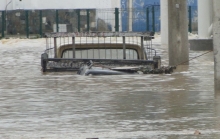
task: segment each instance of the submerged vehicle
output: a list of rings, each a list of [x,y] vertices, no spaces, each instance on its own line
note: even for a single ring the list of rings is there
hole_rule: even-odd
[[[122,67],[112,68],[97,66],[99,67],[94,66],[92,61],[90,59],[90,62],[86,63],[88,64],[83,66],[78,70],[77,74],[82,75],[88,76],[89,75],[117,75],[134,74],[138,74],[138,72],[139,68],[135,67]]]
[[[149,69],[155,69],[160,68],[161,62],[160,56],[157,56],[156,50],[152,48],[152,41],[153,37],[152,33],[148,32],[140,33],[142,32],[88,32],[84,33],[46,33],[46,48],[45,52],[41,56],[41,64],[43,72],[49,72],[74,71],[78,71],[78,74],[83,75],[110,75],[133,74],[137,74],[140,68]]]

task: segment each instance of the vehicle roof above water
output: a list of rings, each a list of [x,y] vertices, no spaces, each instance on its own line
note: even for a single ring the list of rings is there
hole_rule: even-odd
[[[104,43],[98,44],[86,43],[88,44],[76,44],[75,46],[76,50],[94,49],[103,50],[103,49],[105,50],[109,50],[114,49],[123,50],[123,48],[122,44],[108,44]],[[138,56],[140,59],[142,51],[140,46],[139,45],[131,44],[126,44],[126,50],[130,50],[130,49],[134,50],[137,54],[137,58]],[[58,58],[62,58],[63,53],[67,50],[71,50],[73,47],[73,45],[71,44],[67,44],[69,45],[64,45],[59,47],[57,53]],[[146,58],[145,56],[144,59]]]
[[[80,32],[81,33],[75,32],[77,33],[46,33],[47,41],[46,45],[47,49],[53,47],[53,45],[56,50],[56,51],[57,58],[62,58],[63,53],[68,50],[69,51],[73,50],[73,49],[77,50],[88,49],[112,49],[123,50],[125,46],[125,53],[129,50],[133,50],[137,53],[138,59],[147,59],[146,52],[145,54],[143,46],[150,46],[152,45],[151,41],[153,34],[149,32],[97,32],[84,32],[86,33]]]
[[[45,37],[49,38],[60,37],[148,37],[152,39],[154,35],[154,32],[74,32],[70,33],[60,32],[54,32],[50,33],[45,33]]]

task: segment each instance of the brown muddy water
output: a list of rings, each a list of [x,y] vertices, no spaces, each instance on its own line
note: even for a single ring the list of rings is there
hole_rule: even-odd
[[[42,73],[40,65],[40,55],[45,50],[44,40],[13,40],[0,40],[0,138],[14,139],[83,139],[95,137],[102,139],[185,139],[193,138],[220,139],[220,93],[214,91],[214,73],[213,52],[191,61],[189,65],[179,66],[173,74],[163,75],[134,75],[112,76],[80,76],[73,73]],[[155,47],[163,60],[163,64],[167,65],[167,49],[160,46],[154,42]],[[205,53],[204,51],[190,51],[190,58]],[[195,130],[199,130],[202,134],[198,136],[194,135]]]

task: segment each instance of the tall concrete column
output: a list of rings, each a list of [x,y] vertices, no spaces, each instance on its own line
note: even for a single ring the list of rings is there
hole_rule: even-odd
[[[128,22],[128,31],[132,31],[133,15],[133,0],[128,0],[128,5],[129,11],[128,15],[129,13],[128,17],[129,15],[128,19],[129,17]]]
[[[169,65],[173,66],[184,63],[184,64],[188,64],[189,56],[188,36],[188,32],[187,13],[187,0],[168,0],[168,40],[169,60]]]
[[[213,0],[198,0],[198,32],[199,38],[210,38],[211,32],[209,30],[210,26],[211,28],[212,22],[212,14],[213,4]]]
[[[215,88],[216,90],[220,90],[220,0],[213,0],[213,36],[214,52],[214,67]]]
[[[199,38],[195,39],[190,39],[189,42],[191,51],[192,50],[212,50],[213,48],[213,40],[211,37],[212,34],[213,36],[213,14],[213,0],[198,0],[198,34]]]
[[[161,12],[161,18],[160,16],[161,22],[161,44],[164,46],[168,46],[168,0],[160,0]]]

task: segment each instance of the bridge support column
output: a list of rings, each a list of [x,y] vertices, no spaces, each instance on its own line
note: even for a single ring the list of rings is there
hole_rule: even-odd
[[[128,11],[128,17],[129,15],[128,24],[128,31],[132,31],[133,29],[132,30],[133,16],[133,0],[129,0],[128,3],[129,6],[127,7],[129,8]]]
[[[161,10],[161,44],[165,46],[168,46],[168,0],[160,0]]]
[[[188,17],[187,6],[187,0],[168,0],[168,40],[169,60],[169,64],[170,66],[174,66],[180,64],[188,64],[189,56],[188,36],[188,25],[187,21],[188,21],[187,15]]]
[[[220,38],[219,40],[220,36],[220,11],[219,13],[220,9],[220,0],[213,0],[213,11],[214,9],[213,14],[214,14],[213,17],[213,35],[214,51],[214,68],[215,88],[216,90],[220,90]]]
[[[211,37],[212,33],[212,29],[213,17],[212,18],[213,10],[213,0],[198,0],[198,30],[199,40],[198,38],[190,40],[189,41],[190,45],[190,49],[193,50],[213,50],[213,39]]]
[[[213,1],[211,0],[198,0],[198,32],[199,38],[204,39],[202,38],[208,39],[206,38],[210,38],[211,32],[209,32],[209,28],[211,27],[212,21],[212,17]]]

